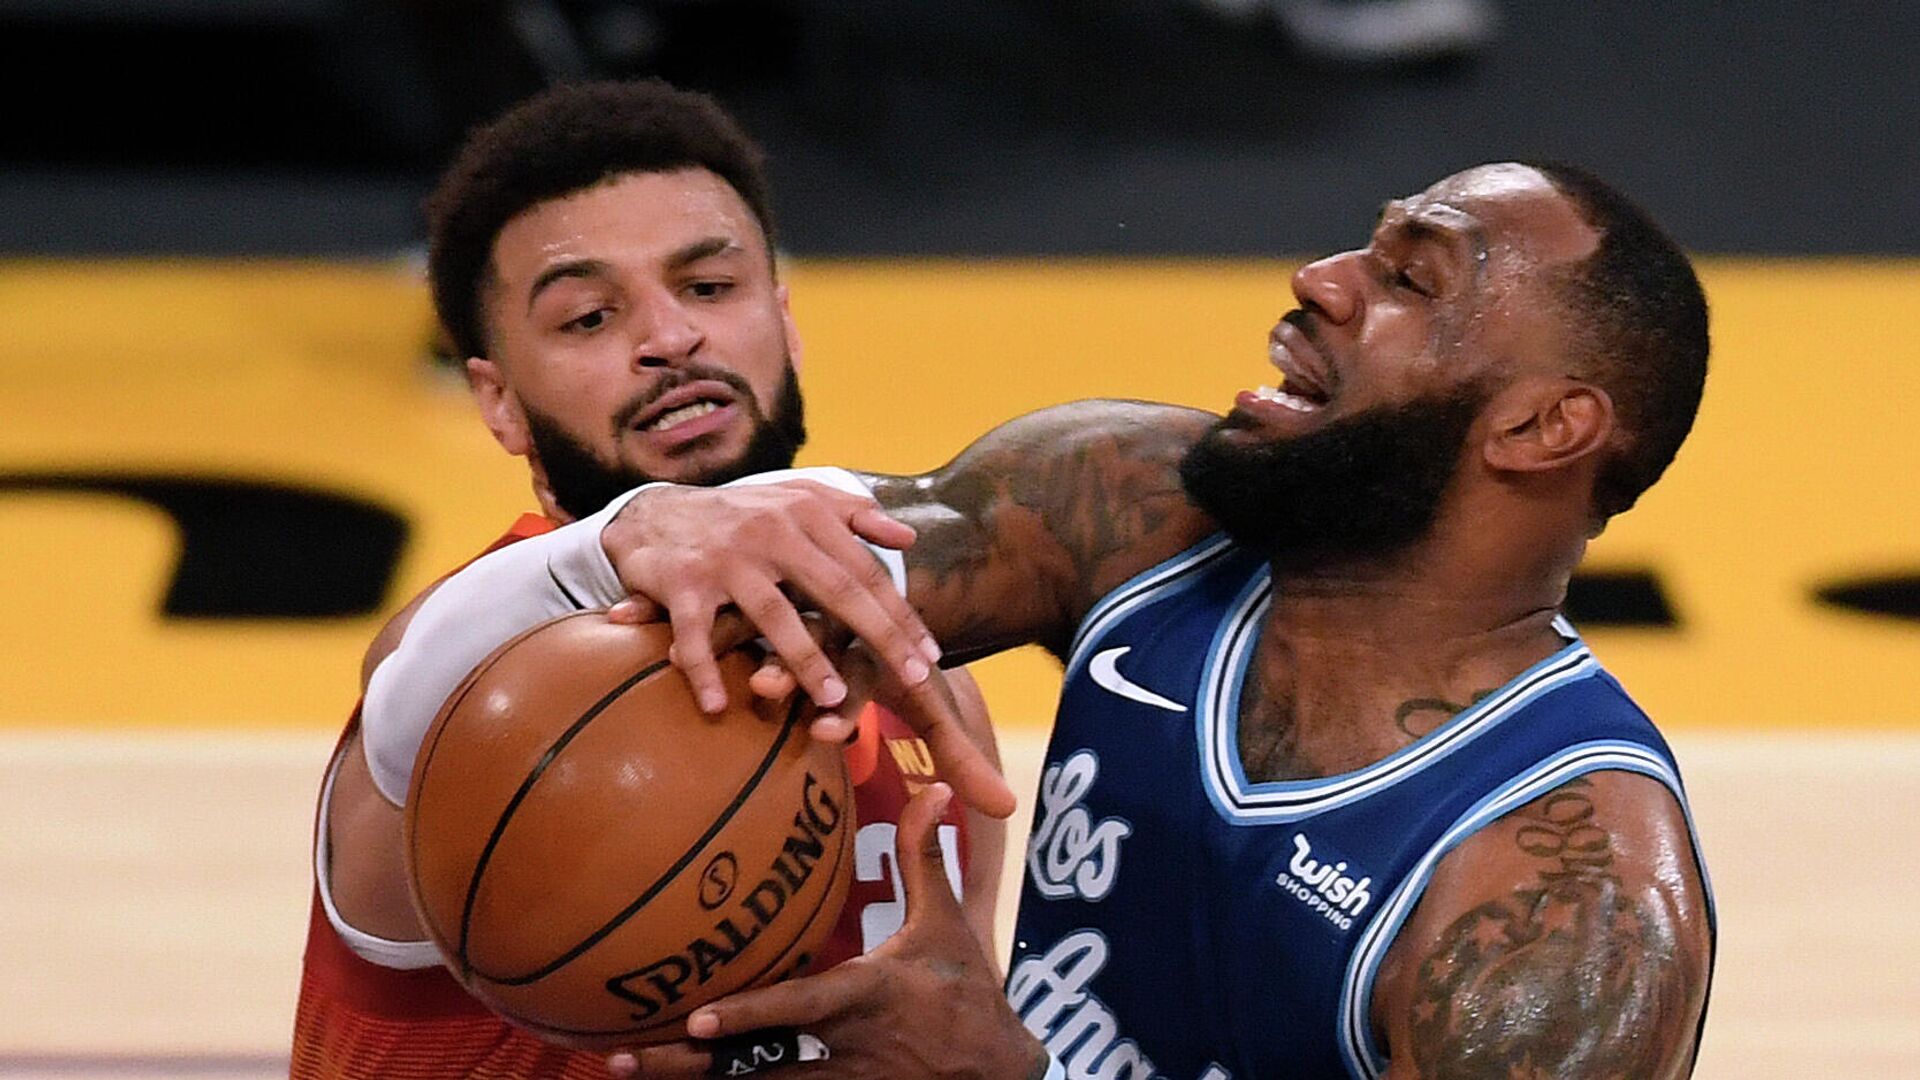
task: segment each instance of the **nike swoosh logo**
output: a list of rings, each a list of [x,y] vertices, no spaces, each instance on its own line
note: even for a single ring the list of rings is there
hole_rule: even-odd
[[[1126,699],[1177,713],[1186,713],[1187,707],[1128,680],[1117,671],[1117,661],[1132,650],[1130,645],[1103,650],[1092,657],[1088,666],[1089,675],[1097,685]]]

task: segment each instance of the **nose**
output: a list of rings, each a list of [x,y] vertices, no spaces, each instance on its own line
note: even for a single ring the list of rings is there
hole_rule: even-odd
[[[1362,310],[1360,261],[1365,254],[1356,250],[1320,258],[1298,269],[1292,277],[1292,290],[1303,308],[1316,311],[1334,324],[1345,324],[1358,317]]]
[[[704,342],[704,333],[678,295],[659,289],[645,297],[635,313],[637,321],[633,363],[636,368],[678,367],[690,360]]]

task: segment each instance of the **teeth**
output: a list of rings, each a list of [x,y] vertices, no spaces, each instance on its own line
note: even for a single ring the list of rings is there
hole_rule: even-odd
[[[1301,411],[1317,407],[1320,403],[1272,388],[1261,387],[1262,395],[1266,400],[1273,401]],[[1284,387],[1289,379],[1288,372],[1281,362],[1281,358],[1287,353],[1285,348],[1280,342],[1272,342],[1269,347],[1270,358],[1279,378],[1279,386]]]
[[[1256,389],[1255,393],[1260,399],[1280,405],[1296,411],[1306,412],[1318,409],[1319,404],[1306,398],[1269,386],[1261,386]]]
[[[710,414],[721,407],[712,401],[698,401],[666,412],[647,425],[646,430],[654,432],[663,432],[671,429],[686,421]]]

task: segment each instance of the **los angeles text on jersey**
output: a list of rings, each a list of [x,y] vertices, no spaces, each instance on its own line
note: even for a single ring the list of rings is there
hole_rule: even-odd
[[[1097,930],[1084,929],[1066,935],[1043,954],[1025,956],[1015,964],[1008,980],[1007,997],[1027,1028],[1063,1066],[1067,1077],[1106,1080],[1167,1080],[1133,1040],[1123,1037],[1113,1011],[1089,988],[1111,958],[1107,938]],[[1198,1080],[1231,1080],[1231,1073],[1217,1064],[1211,1064]]]
[[[1133,830],[1131,824],[1114,816],[1096,822],[1082,803],[1099,777],[1099,759],[1092,750],[1082,749],[1046,769],[1040,784],[1037,818],[1028,843],[1027,863],[1031,883],[1048,900],[1075,898],[1092,901],[1103,899],[1113,888],[1120,872],[1120,846]]]
[[[1107,937],[1095,929],[1083,929],[1067,934],[1043,954],[1022,956],[1015,964],[1008,981],[1008,999],[1029,1030],[1044,1043],[1072,1080],[1165,1080],[1134,1040],[1122,1037],[1115,1014],[1090,988],[1111,957]],[[1029,879],[1044,900],[1099,902],[1112,893],[1121,872],[1122,845],[1133,832],[1131,824],[1116,816],[1097,820],[1083,804],[1099,779],[1099,755],[1084,747],[1045,769],[1026,859]],[[1199,1080],[1231,1080],[1230,1073],[1214,1064]]]

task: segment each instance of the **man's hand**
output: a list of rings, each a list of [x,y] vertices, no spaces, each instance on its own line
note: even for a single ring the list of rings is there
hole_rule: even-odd
[[[978,1080],[1027,1080],[1045,1074],[1046,1052],[1010,1009],[989,961],[971,931],[946,877],[935,828],[953,793],[945,784],[935,783],[916,796],[903,811],[897,838],[897,863],[908,907],[903,927],[878,949],[826,972],[729,997],[696,1010],[688,1019],[688,1034],[704,1041],[778,1026],[794,1028],[820,1038],[832,1053],[829,1061],[779,1069],[780,1080],[832,1077],[907,1080],[933,1077]],[[703,1076],[710,1057],[697,1043],[683,1043],[614,1055],[609,1063],[616,1075],[651,1078]]]
[[[633,498],[602,532],[601,542],[623,585],[636,596],[636,605],[620,614],[642,622],[666,613],[675,633],[675,662],[690,680],[703,709],[716,713],[725,707],[725,692],[712,651],[713,622],[722,607],[736,606],[787,663],[816,704],[832,708],[845,696],[845,686],[824,651],[807,631],[789,590],[834,616],[872,646],[909,687],[925,681],[939,647],[862,540],[900,551],[914,543],[913,529],[888,517],[872,500],[807,480],[718,490],[676,487],[651,490]]]
[[[965,715],[969,706],[956,694],[948,673],[936,670],[921,693],[911,694],[874,657],[866,645],[819,616],[807,616],[810,630],[834,658],[839,670],[846,676],[849,692],[841,707],[821,710],[810,723],[810,736],[822,742],[845,743],[855,735],[860,712],[869,701],[880,701],[926,740],[938,774],[955,787],[975,811],[1004,820],[1016,804],[997,762],[998,754],[976,686],[970,690],[977,718],[970,723]],[[800,690],[796,679],[777,655],[767,655],[749,680],[749,688],[762,700],[784,701]],[[729,623],[739,624],[739,616],[730,615],[720,619],[716,640],[726,642]],[[926,702],[937,694],[938,710],[928,710]],[[968,745],[958,745],[953,741],[964,737]]]
[[[925,739],[939,769],[981,812],[1004,818],[1014,809],[1013,795],[998,772],[966,734],[949,693],[931,674],[940,649],[863,540],[898,550],[912,545],[914,531],[884,514],[872,500],[808,481],[720,489],[662,488],[636,495],[603,530],[601,541],[623,585],[636,596],[609,613],[617,621],[648,621],[666,613],[674,630],[673,662],[687,675],[704,710],[724,709],[727,695],[714,658],[715,622],[725,608],[735,608],[753,625],[815,703],[831,711],[847,700],[848,686],[790,594],[816,606],[857,637],[901,686],[900,713]]]

